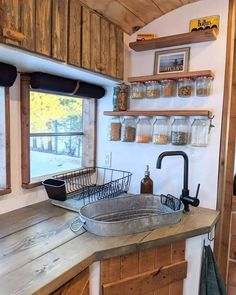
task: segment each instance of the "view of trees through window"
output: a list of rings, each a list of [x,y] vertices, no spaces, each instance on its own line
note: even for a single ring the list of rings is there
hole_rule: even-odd
[[[30,174],[31,178],[41,177],[40,176],[58,173],[69,170],[80,168],[82,164],[82,152],[83,130],[83,100],[79,98],[45,93],[33,91],[30,91]]]

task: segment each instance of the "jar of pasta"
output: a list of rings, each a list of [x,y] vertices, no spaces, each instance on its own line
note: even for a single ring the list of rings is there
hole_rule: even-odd
[[[137,98],[135,99],[140,99],[145,97],[146,95],[146,88],[145,83],[139,82],[133,82],[135,83],[131,83],[130,90],[130,97],[134,99]]]
[[[161,90],[161,86],[159,82],[157,81],[146,81],[145,86],[146,84],[146,97],[149,98],[159,98],[160,96]]]
[[[194,81],[190,78],[182,78],[178,79],[178,96],[181,97],[190,97],[194,95]]]

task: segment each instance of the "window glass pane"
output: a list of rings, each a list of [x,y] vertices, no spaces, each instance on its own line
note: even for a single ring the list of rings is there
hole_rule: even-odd
[[[39,178],[46,175],[61,173],[61,172],[73,169],[77,169],[81,167],[82,159],[83,134],[74,134],[74,132],[83,133],[83,118],[82,114],[83,110],[83,100],[78,98],[64,96],[52,94],[30,91],[30,178]],[[69,133],[73,131],[73,135]]]
[[[39,177],[45,175],[54,174],[73,169],[77,169],[81,167],[82,159],[82,136],[45,136],[41,137],[30,137],[30,168],[31,178]]]
[[[33,91],[30,91],[30,133],[56,132],[73,132],[82,131],[82,106],[83,100],[79,98],[70,97],[66,96],[51,94]]]
[[[5,120],[5,91],[3,87],[0,87],[0,156],[1,154],[0,161],[0,189],[2,189],[6,187],[6,139]]]

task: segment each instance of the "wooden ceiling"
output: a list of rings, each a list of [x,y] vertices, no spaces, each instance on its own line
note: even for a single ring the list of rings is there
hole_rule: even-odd
[[[189,3],[195,2],[200,0],[98,0],[82,0],[81,2],[105,17],[122,28],[125,33],[131,34],[157,18],[177,8]]]

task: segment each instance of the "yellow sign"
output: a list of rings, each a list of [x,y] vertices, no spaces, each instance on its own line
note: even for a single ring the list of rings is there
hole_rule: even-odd
[[[214,28],[219,29],[219,21],[220,17],[216,15],[217,16],[210,16],[197,19],[194,19],[190,21],[190,32],[195,31],[209,29]]]

